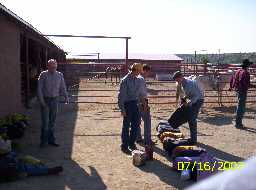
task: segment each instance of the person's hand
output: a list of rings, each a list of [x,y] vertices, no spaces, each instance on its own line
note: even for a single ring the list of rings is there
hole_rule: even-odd
[[[188,104],[186,101],[181,104],[185,106],[185,107],[189,106],[189,102]]]
[[[182,104],[187,107],[192,106],[192,102],[189,100],[186,101]]]
[[[127,115],[125,111],[122,111],[121,114],[123,117],[126,117]]]

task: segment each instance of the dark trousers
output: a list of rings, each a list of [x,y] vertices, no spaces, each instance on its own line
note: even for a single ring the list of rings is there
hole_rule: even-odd
[[[238,106],[237,104],[236,115],[236,127],[241,127],[242,125],[242,121],[245,111],[246,105],[247,91],[245,92],[237,92]]]
[[[136,144],[135,143],[136,138],[137,134],[137,131],[139,127],[140,123],[140,116],[139,112],[138,103],[137,101],[130,101],[125,103],[125,110],[127,115],[123,119],[123,124],[121,136],[122,144],[122,148],[128,148],[128,146]]]
[[[191,140],[192,142],[196,143],[197,141],[197,120],[198,114],[200,110],[201,106],[202,107],[204,100],[202,99],[200,99],[189,107],[189,116],[188,121],[190,130]]]

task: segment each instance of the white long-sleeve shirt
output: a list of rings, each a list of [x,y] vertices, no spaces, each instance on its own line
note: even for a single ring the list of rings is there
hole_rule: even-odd
[[[40,73],[38,80],[38,90],[37,88],[38,95],[40,102],[44,102],[44,97],[57,97],[61,95],[63,95],[67,98],[68,98],[68,94],[67,92],[65,83],[63,75],[61,72],[56,71],[53,73],[52,73],[47,70]]]

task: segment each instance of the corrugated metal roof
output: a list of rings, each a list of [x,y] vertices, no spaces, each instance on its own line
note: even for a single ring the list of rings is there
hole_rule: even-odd
[[[173,54],[155,54],[137,53],[130,53],[129,52],[128,57],[130,60],[154,60],[171,61],[169,60],[176,61],[182,61],[183,59]],[[104,53],[100,53],[99,56],[100,59],[107,60],[124,60],[125,58],[125,54],[120,54]],[[88,56],[90,57],[84,56],[77,56],[67,55],[67,58],[72,59],[77,59],[92,60],[97,59],[97,55],[93,56]]]
[[[23,25],[24,25],[30,29],[34,32],[38,34],[46,40],[48,41],[58,48],[61,49],[60,47],[59,47],[52,41],[48,38],[44,36],[43,35],[43,34],[29,23],[24,20],[9,9],[2,4],[0,2],[0,11],[2,11],[8,15],[9,16],[13,18],[19,23]]]

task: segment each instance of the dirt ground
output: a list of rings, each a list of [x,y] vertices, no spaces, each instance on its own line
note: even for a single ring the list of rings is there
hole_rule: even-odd
[[[57,141],[62,145],[57,148],[53,147],[39,148],[40,117],[38,105],[34,104],[32,109],[28,110],[28,113],[31,117],[31,127],[27,130],[24,138],[20,141],[21,147],[20,154],[28,154],[36,157],[44,161],[50,166],[62,164],[64,168],[64,172],[58,176],[31,177],[11,183],[1,184],[0,189],[5,190],[85,190],[117,189],[142,190],[182,189],[194,183],[190,181],[185,182],[180,180],[179,173],[171,170],[171,164],[159,141],[154,148],[154,161],[147,162],[145,166],[139,168],[133,166],[132,159],[120,151],[120,135],[122,119],[116,105],[82,104],[61,104],[58,115],[56,130]],[[248,104],[247,110],[244,121],[247,130],[239,130],[234,127],[234,115],[235,105],[226,105],[222,107],[215,105],[209,105],[206,109],[206,113],[200,114],[198,121],[198,136],[199,146],[203,147],[216,157],[229,161],[238,161],[246,159],[251,156],[256,154],[256,149],[255,104]],[[167,119],[174,110],[174,105],[151,105],[152,117],[152,129],[153,139],[157,141],[155,127],[160,120]],[[71,92],[76,95],[106,95],[113,96],[113,98],[91,98],[87,97],[81,98],[72,98],[72,101],[89,101],[112,102],[116,101],[116,92],[111,91],[105,92],[98,92],[84,91],[79,93]],[[83,83],[79,85],[81,89],[116,89],[118,88],[108,84]],[[159,95],[156,89],[172,88],[171,86],[161,85],[155,85],[149,86],[151,95]],[[189,135],[188,124],[181,127],[182,132],[187,136]],[[150,100],[150,102],[157,101],[168,101],[168,99]]]

